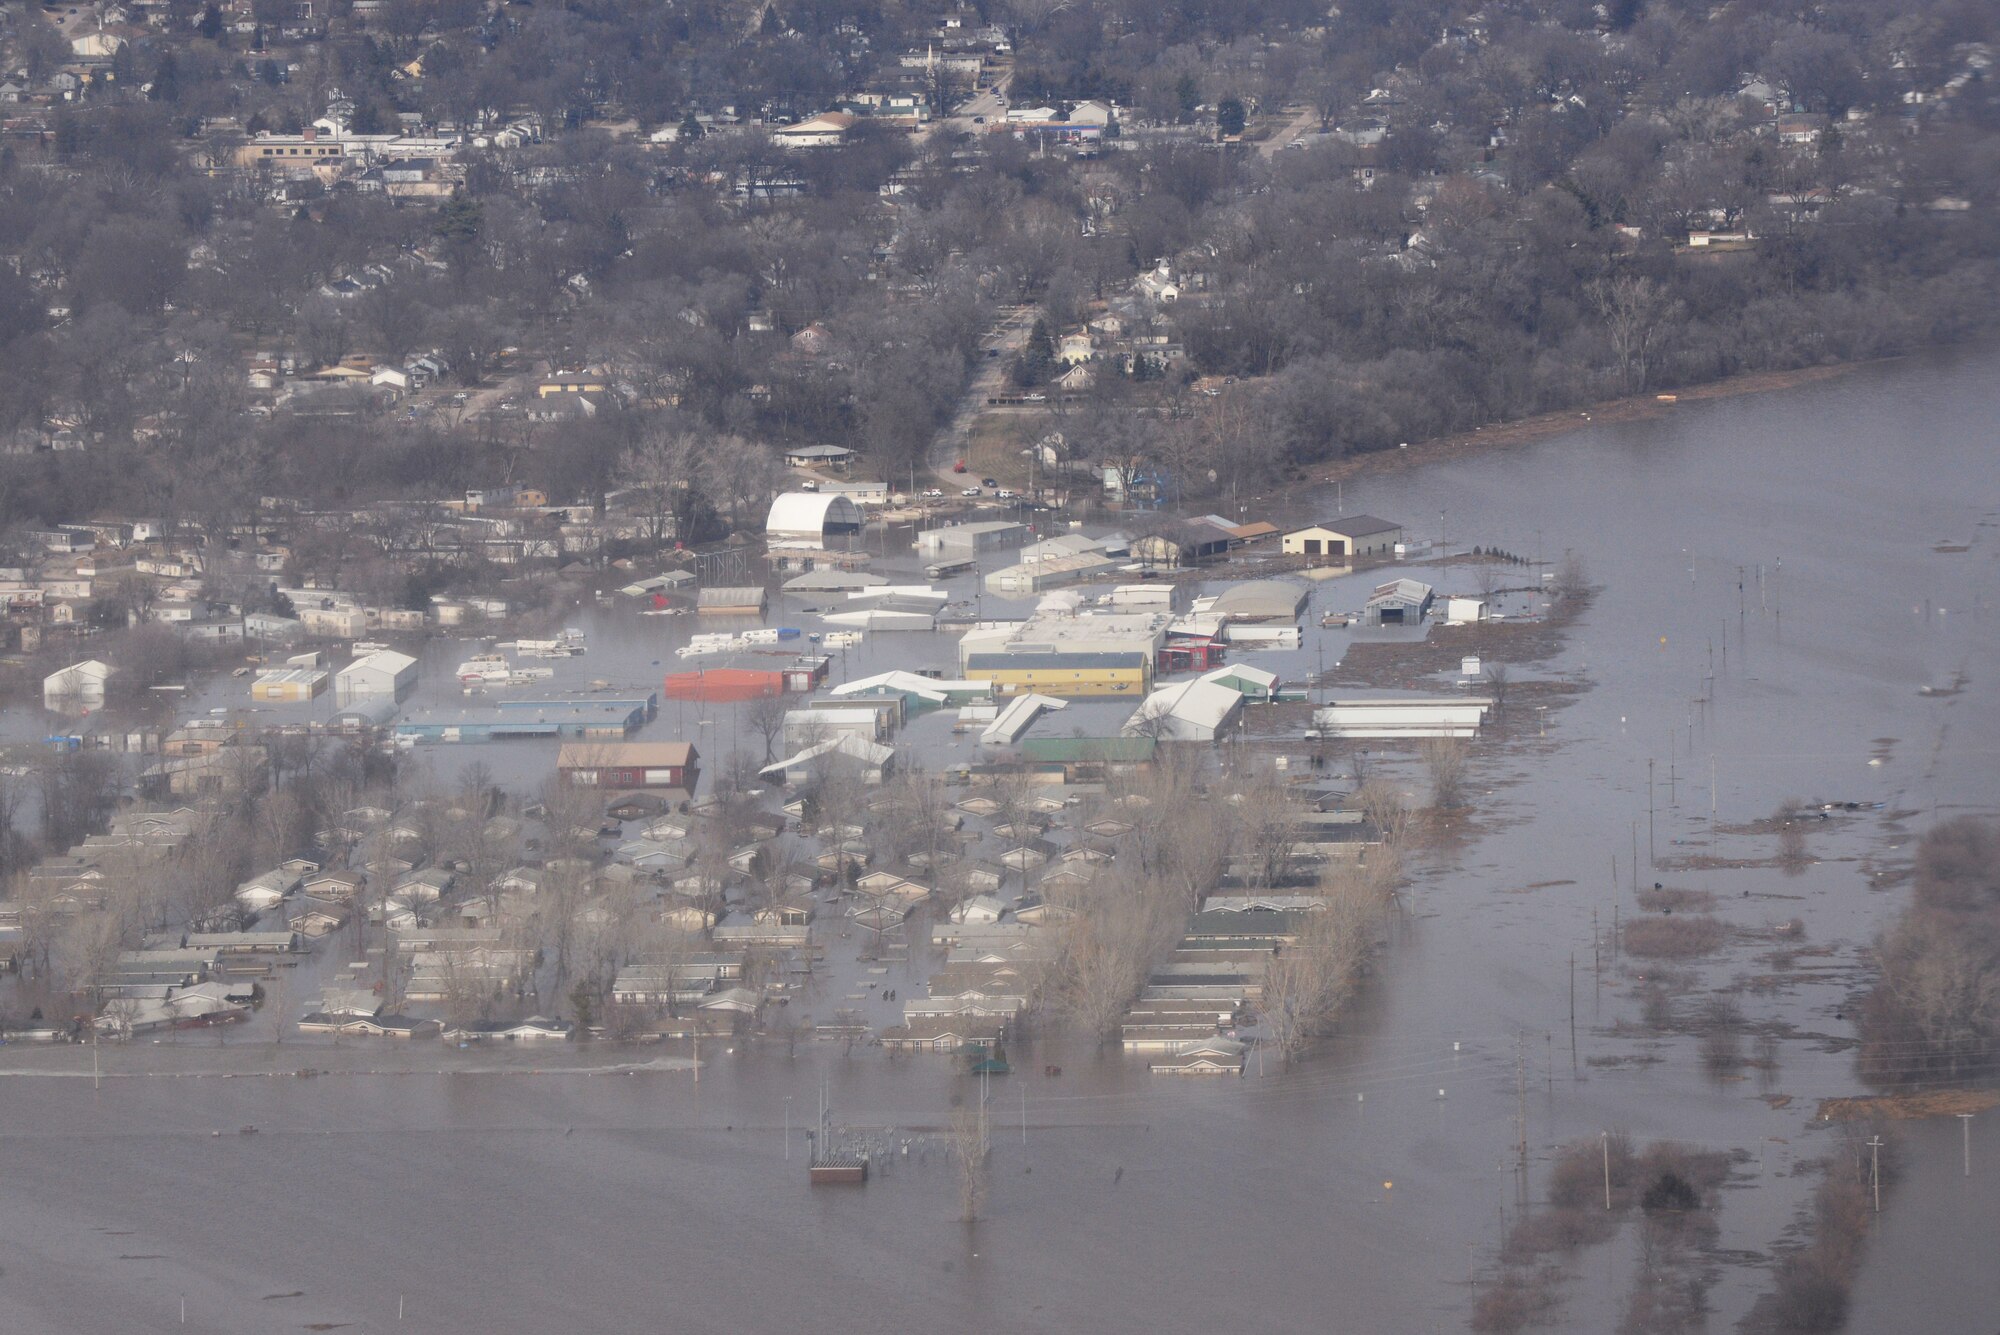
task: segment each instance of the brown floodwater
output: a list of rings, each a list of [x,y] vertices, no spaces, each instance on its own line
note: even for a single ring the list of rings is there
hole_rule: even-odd
[[[1370,991],[1337,1038],[1300,1065],[1209,1081],[1154,1078],[1136,1061],[1072,1044],[1025,1051],[991,1089],[992,1191],[979,1223],[959,1224],[956,1180],[935,1132],[976,1089],[943,1062],[831,1045],[704,1051],[700,1084],[665,1051],[494,1053],[193,1042],[106,1052],[101,1088],[82,1049],[0,1052],[0,1330],[182,1329],[232,1332],[327,1327],[448,1332],[831,1329],[1410,1331],[1462,1328],[1518,1202],[1539,1199],[1553,1148],[1609,1129],[1737,1153],[1736,1189],[1722,1192],[1710,1328],[1733,1324],[1769,1283],[1763,1266],[1814,1182],[1797,1166],[1833,1149],[1816,1100],[1856,1091],[1850,1047],[1861,951],[1904,897],[1872,886],[1934,819],[1993,810],[2000,735],[1995,612],[2000,361],[1983,353],[1879,368],[1796,390],[1716,402],[1347,486],[1345,508],[1398,518],[1419,534],[1545,558],[1580,552],[1601,592],[1554,659],[1515,675],[1588,685],[1474,761],[1470,829],[1412,863],[1413,882]],[[1905,1130],[1907,1165],[1858,1288],[1856,1329],[1962,1329],[1995,1310],[1991,1279],[1955,1268],[2000,1222],[2000,1144],[1975,1123],[1972,1184],[1959,1187],[1957,1124]],[[1662,977],[1610,952],[1610,923],[1634,915],[1637,879],[1710,892],[1736,936],[1719,952]],[[692,618],[642,618],[626,605],[576,609],[593,647],[563,678],[655,686]],[[1775,1034],[1774,1070],[1711,1074],[1695,1034],[1644,1029],[1645,990],[1662,983],[1669,1011],[1687,1016],[1708,992],[1730,990],[1748,1026]],[[823,1087],[840,1124],[866,1130],[882,1168],[862,1189],[809,1188],[804,1135]],[[1624,1238],[1575,1258],[1558,1327],[1615,1328],[1636,1261]],[[1731,832],[1788,801],[1854,803],[1813,828],[1804,866],[1776,867],[1774,835]],[[877,635],[839,661],[836,679],[950,660],[948,637]],[[524,786],[548,770],[548,746],[521,744],[426,751],[441,779],[474,759]],[[1296,678],[1346,645],[1318,642],[1317,611],[1359,604],[1354,587],[1319,586],[1303,649],[1251,657]],[[728,707],[690,714],[670,704],[647,735],[712,737],[709,754],[744,745]],[[903,743],[930,764],[972,754],[935,715]],[[1283,524],[1333,509],[1329,493],[1265,516]],[[436,682],[471,646],[443,642],[425,655]],[[1419,768],[1390,758],[1386,771],[1421,796]],[[314,1080],[258,1073],[310,1065],[330,1071]],[[815,624],[780,601],[773,624]],[[1697,856],[1742,866],[1657,868]],[[1964,672],[1957,694],[1918,694]],[[1530,1164],[1516,1171],[1522,1114]]]

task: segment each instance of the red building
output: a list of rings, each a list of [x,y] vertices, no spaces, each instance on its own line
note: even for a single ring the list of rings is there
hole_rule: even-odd
[[[681,742],[584,742],[565,743],[560,749],[557,762],[557,774],[566,784],[612,789],[675,789],[692,795],[698,781],[698,756],[692,744]]]

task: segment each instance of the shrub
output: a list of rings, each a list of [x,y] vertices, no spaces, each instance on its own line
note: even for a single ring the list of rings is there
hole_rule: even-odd
[[[1722,945],[1726,934],[1725,926],[1719,919],[1706,915],[1634,919],[1623,927],[1623,947],[1627,953],[1640,958],[1691,958],[1713,952]]]

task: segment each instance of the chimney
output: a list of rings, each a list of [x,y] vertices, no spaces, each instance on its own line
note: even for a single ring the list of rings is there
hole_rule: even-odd
[[[317,140],[318,130],[316,126],[306,126],[303,131],[303,137],[306,142],[314,142]]]

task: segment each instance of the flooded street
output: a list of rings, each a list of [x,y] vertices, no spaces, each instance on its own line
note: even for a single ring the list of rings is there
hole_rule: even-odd
[[[871,1330],[1462,1330],[1519,1203],[1539,1199],[1553,1147],[1608,1130],[1733,1153],[1715,1249],[1745,1256],[1712,1274],[1710,1329],[1730,1328],[1770,1284],[1764,1264],[1814,1185],[1800,1165],[1835,1149],[1817,1101],[1856,1092],[1848,1015],[1865,978],[1856,955],[1904,901],[1896,874],[1934,819],[1994,810],[1999,735],[2000,359],[1985,355],[1868,369],[1802,390],[1681,406],[1671,414],[1346,484],[1344,509],[1398,518],[1414,535],[1556,560],[1574,550],[1601,591],[1553,660],[1516,668],[1508,736],[1475,747],[1467,825],[1419,855],[1375,983],[1340,1035],[1299,1066],[1210,1081],[1158,1079],[1124,1055],[1057,1043],[1022,1051],[991,1093],[993,1185],[982,1221],[963,1226],[939,1129],[976,1089],[946,1061],[822,1043],[704,1052],[699,1085],[680,1064],[584,1071],[683,1055],[682,1048],[468,1054],[245,1045],[106,1050],[100,1089],[83,1048],[0,1054],[0,1330],[181,1330],[227,1331],[344,1327],[358,1331]],[[2000,1220],[2000,1136],[1983,1116],[1963,1180],[1958,1123],[1909,1126],[1905,1179],[1888,1194],[1850,1329],[1966,1329],[2000,1302],[1983,1259]],[[698,618],[644,618],[623,601],[576,610],[591,652],[556,664],[556,687],[656,690]],[[1711,895],[1732,936],[1662,979],[1615,951],[1612,928],[1652,883]],[[859,1191],[808,1188],[805,1138],[823,1083],[840,1124],[872,1129],[888,1166]],[[1636,1260],[1626,1237],[1577,1254],[1557,1328],[1614,1330]],[[1713,1075],[1686,1020],[1713,992],[1728,991],[1768,1065]],[[832,681],[952,662],[951,636],[877,633],[836,659]],[[531,788],[548,772],[551,743],[425,748],[439,781],[478,761],[502,784]],[[663,703],[645,738],[693,738],[716,769],[747,739],[727,707]],[[1316,642],[1318,613],[1359,606],[1356,580],[1317,586],[1304,649],[1247,656],[1299,682],[1347,645]],[[938,713],[896,739],[933,768],[974,755]],[[479,646],[447,640],[427,649],[419,705],[453,707],[452,666]],[[1826,811],[1790,863],[1762,821],[1790,799]],[[1252,516],[1284,525],[1332,514],[1332,489]],[[1389,759],[1384,770],[1422,799],[1420,767]],[[197,707],[238,705],[245,684],[222,681]],[[333,1072],[313,1080],[257,1073],[309,1065]],[[1526,685],[1560,679],[1585,689],[1538,695]]]

